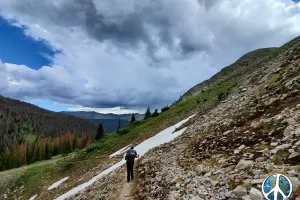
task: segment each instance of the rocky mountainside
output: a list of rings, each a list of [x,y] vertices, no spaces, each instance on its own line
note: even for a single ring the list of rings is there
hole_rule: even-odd
[[[135,188],[135,199],[191,199],[195,200],[208,199],[247,199],[259,200],[263,199],[261,191],[261,184],[268,174],[279,172],[288,176],[293,184],[294,198],[300,200],[300,82],[300,37],[277,49],[258,50],[260,56],[251,58],[248,65],[252,65],[250,73],[244,73],[241,84],[237,89],[233,90],[213,108],[206,112],[201,112],[188,123],[184,125],[188,127],[185,133],[172,142],[154,149],[143,157],[139,162],[137,184]],[[211,86],[205,82],[195,87],[198,91],[204,85],[208,91]],[[186,97],[194,95],[197,91],[193,88]],[[220,76],[226,69],[215,76]],[[238,62],[248,57],[246,56],[237,61]],[[232,79],[232,74],[227,76]]]
[[[250,68],[256,67],[257,63],[263,62],[268,59],[271,53],[277,51],[277,48],[263,48],[265,49],[260,49],[250,52],[243,56],[234,63],[224,68],[209,79],[193,87],[183,94],[177,102],[176,100],[177,103],[196,95],[210,88],[213,84],[222,82],[228,78],[232,77],[233,73],[242,71],[241,70],[241,69]]]
[[[28,103],[0,96],[0,152],[4,151],[7,147],[11,149],[16,145],[18,145],[24,141],[24,135],[37,135],[43,138],[54,138],[58,136],[64,135],[68,130],[73,134],[79,136],[83,134],[88,134],[93,136],[95,134],[97,127],[91,123],[78,117],[76,117],[64,114],[49,111],[38,107]]]

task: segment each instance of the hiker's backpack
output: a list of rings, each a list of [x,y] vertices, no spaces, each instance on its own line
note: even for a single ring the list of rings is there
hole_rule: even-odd
[[[131,149],[127,151],[125,156],[125,160],[134,160],[134,159],[136,156],[135,151]]]

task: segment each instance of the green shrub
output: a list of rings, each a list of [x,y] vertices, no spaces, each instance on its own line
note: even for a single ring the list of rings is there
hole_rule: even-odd
[[[165,111],[169,110],[170,107],[168,106],[164,106],[161,110],[161,112],[165,112]]]
[[[90,145],[86,148],[86,152],[89,153],[101,148],[101,143],[94,143]]]

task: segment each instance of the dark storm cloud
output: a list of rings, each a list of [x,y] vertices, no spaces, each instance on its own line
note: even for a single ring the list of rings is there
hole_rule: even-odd
[[[0,5],[0,15],[9,20],[15,19],[18,26],[27,26],[25,33],[37,40],[44,39],[55,49],[63,49],[51,58],[55,66],[45,67],[36,71],[30,69],[26,66],[15,66],[7,64],[7,72],[0,69],[0,77],[7,76],[7,80],[0,81],[0,89],[3,87],[6,95],[20,99],[43,98],[58,102],[96,108],[109,108],[118,106],[130,108],[137,107],[147,107],[158,108],[171,103],[192,86],[211,76],[223,67],[232,63],[245,53],[258,48],[281,45],[299,34],[300,20],[299,5],[287,0],[251,0],[247,1],[233,0],[229,1],[209,0],[125,0],[1,0]]]
[[[148,55],[152,61],[157,62],[164,60],[164,56],[157,56],[156,53],[162,47],[166,48],[171,55],[175,55],[171,58],[176,59],[183,58],[185,55],[202,50],[206,51],[210,47],[207,45],[200,45],[197,42],[189,41],[188,34],[183,35],[184,30],[177,31],[180,27],[177,21],[177,15],[180,16],[180,13],[176,13],[165,6],[162,6],[160,1],[155,0],[147,1],[136,7],[134,11],[126,13],[114,13],[109,15],[103,11],[98,9],[93,0],[85,0],[63,1],[58,6],[50,1],[24,0],[15,2],[15,7],[18,12],[35,17],[37,21],[47,22],[65,28],[71,28],[78,27],[82,28],[92,37],[98,40],[99,42],[108,41],[122,48],[134,50],[144,44]],[[209,7],[214,3],[206,0],[200,1],[202,6]],[[176,45],[175,38],[180,39]],[[115,5],[120,8],[124,5]],[[106,8],[113,10],[113,7]],[[127,4],[124,0],[123,4]]]

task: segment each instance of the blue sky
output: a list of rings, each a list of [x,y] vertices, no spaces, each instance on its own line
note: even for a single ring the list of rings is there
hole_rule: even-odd
[[[52,61],[45,57],[49,56],[49,57],[53,56],[55,52],[43,41],[37,41],[29,37],[24,34],[24,28],[20,28],[12,25],[7,21],[0,16],[0,44],[1,42],[0,49],[0,58],[3,63],[12,63],[21,65],[25,65],[33,69],[38,69],[45,65],[50,65]]]
[[[20,65],[25,65],[30,68],[37,70],[44,66],[50,66],[52,61],[48,58],[52,57],[56,53],[52,49],[46,42],[42,40],[38,41],[24,34],[25,27],[20,28],[20,27],[13,26],[10,22],[4,19],[0,15],[0,60],[4,63],[12,63]],[[63,104],[59,104],[52,101],[48,99],[33,99],[29,100],[25,100],[28,102],[43,108],[54,111],[61,111],[68,110],[69,107],[72,107],[72,105]]]
[[[119,0],[101,1],[90,1],[90,6],[82,5],[83,1],[67,0],[69,1],[34,0],[20,1],[0,0],[0,93],[5,96],[26,101],[47,109],[55,111],[70,110],[82,110],[112,113],[143,112],[149,106],[153,109],[162,107],[171,104],[190,88],[215,74],[223,67],[230,64],[246,53],[255,49],[273,46],[279,46],[299,35],[300,31],[300,5],[289,0],[212,1],[208,0],[184,0],[176,2],[173,6],[169,6],[169,0],[162,0],[155,3],[137,0],[131,0],[129,4]]]

